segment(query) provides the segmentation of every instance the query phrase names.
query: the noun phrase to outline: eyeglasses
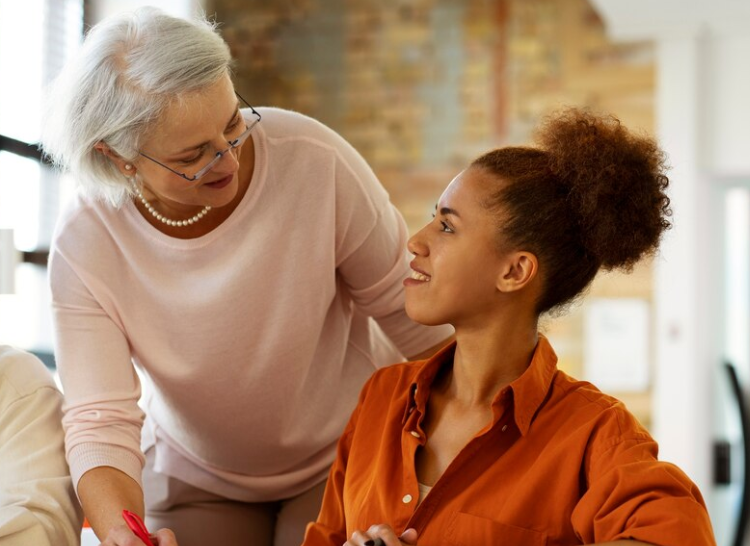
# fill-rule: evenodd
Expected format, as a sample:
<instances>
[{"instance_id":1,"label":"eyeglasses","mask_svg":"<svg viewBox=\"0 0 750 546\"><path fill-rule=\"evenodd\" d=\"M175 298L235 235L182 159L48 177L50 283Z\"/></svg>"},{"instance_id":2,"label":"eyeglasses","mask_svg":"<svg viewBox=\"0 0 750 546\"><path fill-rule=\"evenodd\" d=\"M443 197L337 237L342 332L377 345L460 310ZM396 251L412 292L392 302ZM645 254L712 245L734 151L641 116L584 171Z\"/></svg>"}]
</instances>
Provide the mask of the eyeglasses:
<instances>
[{"instance_id":1,"label":"eyeglasses","mask_svg":"<svg viewBox=\"0 0 750 546\"><path fill-rule=\"evenodd\" d=\"M261 115L241 96L237 93L235 93L240 100L250 109L255 118L238 137L233 140L228 142L229 146L222 151L217 151L215 155L211 161L191 176L175 170L153 158L139 151L140 155L179 176L188 181L192 182L201 178L211 171L226 153L239 147L248 139L252 130L261 120Z\"/></svg>"}]
</instances>

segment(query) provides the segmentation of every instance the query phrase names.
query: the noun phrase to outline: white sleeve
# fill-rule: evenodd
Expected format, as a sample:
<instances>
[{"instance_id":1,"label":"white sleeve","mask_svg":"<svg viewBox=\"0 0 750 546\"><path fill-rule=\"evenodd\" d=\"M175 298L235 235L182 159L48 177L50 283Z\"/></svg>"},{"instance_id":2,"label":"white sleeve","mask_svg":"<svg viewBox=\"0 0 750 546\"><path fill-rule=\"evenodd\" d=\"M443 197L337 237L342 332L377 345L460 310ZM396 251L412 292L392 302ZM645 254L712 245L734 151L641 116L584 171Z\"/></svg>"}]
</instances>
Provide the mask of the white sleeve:
<instances>
[{"instance_id":1,"label":"white sleeve","mask_svg":"<svg viewBox=\"0 0 750 546\"><path fill-rule=\"evenodd\" d=\"M38 386L29 392L18 392L5 374L0 374L0 477L0 546L70 546L79 544L82 521L82 512L74 493L64 455L61 404L62 396L53 385L49 374L39 361L28 355L28 358L16 357L11 365L16 375L46 374L47 385Z\"/></svg>"}]
</instances>

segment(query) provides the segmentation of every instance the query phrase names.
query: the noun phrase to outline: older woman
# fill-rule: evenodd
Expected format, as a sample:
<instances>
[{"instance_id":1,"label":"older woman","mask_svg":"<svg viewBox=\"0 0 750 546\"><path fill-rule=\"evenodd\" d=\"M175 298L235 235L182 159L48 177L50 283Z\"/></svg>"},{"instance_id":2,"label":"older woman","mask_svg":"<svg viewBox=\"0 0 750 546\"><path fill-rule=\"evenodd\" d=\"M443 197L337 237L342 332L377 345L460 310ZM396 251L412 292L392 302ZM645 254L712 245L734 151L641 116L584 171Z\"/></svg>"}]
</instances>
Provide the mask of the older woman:
<instances>
[{"instance_id":1,"label":"older woman","mask_svg":"<svg viewBox=\"0 0 750 546\"><path fill-rule=\"evenodd\" d=\"M152 8L100 22L89 33L77 60L65 68L53 90L44 144L47 153L76 177L83 191L59 221L50 260L57 356L66 397L65 418L67 459L86 515L105 546L139 544L120 518L122 509L146 513L148 526L166 528L156 533L160 545L299 544L307 522L314 520L336 443L363 383L376 368L402 358L432 352L453 330L418 326L405 315L402 281L408 274L405 225L365 161L336 133L307 117L280 109L249 107L232 86L229 48L209 23L172 18ZM143 415L138 404L141 392L137 366L153 387Z\"/></svg>"}]
</instances>

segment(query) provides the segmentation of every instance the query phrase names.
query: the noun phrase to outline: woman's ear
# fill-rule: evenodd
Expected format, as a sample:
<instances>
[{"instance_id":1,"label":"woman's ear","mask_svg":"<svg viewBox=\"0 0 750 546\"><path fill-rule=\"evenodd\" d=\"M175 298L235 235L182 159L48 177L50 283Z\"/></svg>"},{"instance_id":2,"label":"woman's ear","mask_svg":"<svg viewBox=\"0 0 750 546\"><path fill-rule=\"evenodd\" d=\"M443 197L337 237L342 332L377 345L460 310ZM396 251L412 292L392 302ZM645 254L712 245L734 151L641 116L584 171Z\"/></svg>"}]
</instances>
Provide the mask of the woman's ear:
<instances>
[{"instance_id":1,"label":"woman's ear","mask_svg":"<svg viewBox=\"0 0 750 546\"><path fill-rule=\"evenodd\" d=\"M131 163L125 160L111 149L103 142L99 142L94 145L94 149L98 152L102 154L115 164L115 165L121 172L124 176L129 178L134 176L136 172L135 166Z\"/></svg>"},{"instance_id":2,"label":"woman's ear","mask_svg":"<svg viewBox=\"0 0 750 546\"><path fill-rule=\"evenodd\" d=\"M519 290L523 288L533 281L538 276L538 260L536 256L529 252L522 251L509 254L504 260L503 266L497 280L497 288L502 292L511 292Z\"/></svg>"}]
</instances>

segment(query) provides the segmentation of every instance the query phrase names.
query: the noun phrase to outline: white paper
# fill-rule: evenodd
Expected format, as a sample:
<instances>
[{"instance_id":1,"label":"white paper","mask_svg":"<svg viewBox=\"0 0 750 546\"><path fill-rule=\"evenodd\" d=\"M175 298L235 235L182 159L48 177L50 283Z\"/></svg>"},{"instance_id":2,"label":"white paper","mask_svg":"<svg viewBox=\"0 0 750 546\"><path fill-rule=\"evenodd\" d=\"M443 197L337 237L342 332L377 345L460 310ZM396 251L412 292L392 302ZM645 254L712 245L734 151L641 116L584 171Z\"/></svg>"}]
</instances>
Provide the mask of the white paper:
<instances>
[{"instance_id":1,"label":"white paper","mask_svg":"<svg viewBox=\"0 0 750 546\"><path fill-rule=\"evenodd\" d=\"M584 331L584 378L603 391L645 391L649 384L649 305L645 300L632 298L602 299L592 299L585 310Z\"/></svg>"},{"instance_id":2,"label":"white paper","mask_svg":"<svg viewBox=\"0 0 750 546\"><path fill-rule=\"evenodd\" d=\"M14 293L15 287L15 271L18 260L18 253L14 245L14 235L13 230L7 229L0 229L0 294L10 294Z\"/></svg>"}]
</instances>

